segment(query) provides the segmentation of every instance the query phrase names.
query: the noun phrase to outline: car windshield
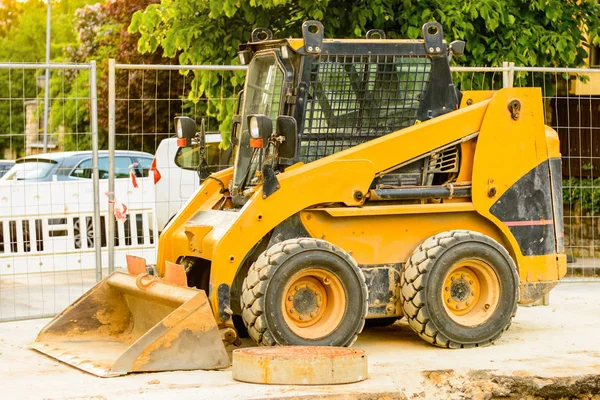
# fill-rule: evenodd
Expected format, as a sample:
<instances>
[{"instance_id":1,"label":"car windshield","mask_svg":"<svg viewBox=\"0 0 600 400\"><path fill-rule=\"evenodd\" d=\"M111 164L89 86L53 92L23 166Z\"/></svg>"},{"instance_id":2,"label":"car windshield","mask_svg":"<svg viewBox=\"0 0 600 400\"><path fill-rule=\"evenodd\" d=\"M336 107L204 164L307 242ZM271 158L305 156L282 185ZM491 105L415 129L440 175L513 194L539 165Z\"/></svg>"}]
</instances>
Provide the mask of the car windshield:
<instances>
[{"instance_id":1,"label":"car windshield","mask_svg":"<svg viewBox=\"0 0 600 400\"><path fill-rule=\"evenodd\" d=\"M47 177L54 168L56 161L48 160L36 159L38 160L25 160L18 162L0 179L5 180L39 180Z\"/></svg>"},{"instance_id":2,"label":"car windshield","mask_svg":"<svg viewBox=\"0 0 600 400\"><path fill-rule=\"evenodd\" d=\"M257 154L253 158L254 149L249 146L249 136L246 117L251 114L262 114L272 118L274 127L279 110L283 80L283 70L278 66L275 54L257 55L250 63L244 93L244 105L242 117L242 126L236 163L234 181L236 186L241 186L255 175L259 158Z\"/></svg>"}]
</instances>

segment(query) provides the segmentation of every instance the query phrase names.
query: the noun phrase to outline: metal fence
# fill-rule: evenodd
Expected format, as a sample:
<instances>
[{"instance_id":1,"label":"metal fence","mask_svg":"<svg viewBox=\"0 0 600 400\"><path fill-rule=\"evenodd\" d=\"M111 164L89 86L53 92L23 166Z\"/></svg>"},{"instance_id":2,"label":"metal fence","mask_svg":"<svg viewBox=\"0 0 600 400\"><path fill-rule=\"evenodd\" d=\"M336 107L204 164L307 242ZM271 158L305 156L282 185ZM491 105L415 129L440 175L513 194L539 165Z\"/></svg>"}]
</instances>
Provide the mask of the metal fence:
<instances>
[{"instance_id":1,"label":"metal fence","mask_svg":"<svg viewBox=\"0 0 600 400\"><path fill-rule=\"evenodd\" d=\"M143 256L151 263L155 260L158 234L199 186L199 170L188 165L198 165L199 155L195 150L180 149L175 145L173 117L184 114L204 123L209 139L209 162L213 171L231 164L231 152L219 149L220 133L228 130L243 82L246 66L127 65L110 60L108 71L108 98L96 103L96 64L0 64L0 159L10 159L39 152L43 143L43 69L51 67L50 96L49 145L51 150L88 150L90 155L85 163L81 160L65 173L73 180L47 182L19 181L0 186L0 321L55 315L102 277L102 266L111 271L125 266L125 254ZM600 86L600 70L519 67L507 62L501 67L452 67L454 82L461 90L495 90L505 87L540 87L543 92L546 123L559 133L563 158L563 180L565 204L565 245L570 258L568 277L573 280L600 276L600 201ZM99 122L104 144L99 152L91 151L98 145L97 108L101 109Z\"/></svg>"},{"instance_id":2,"label":"metal fence","mask_svg":"<svg viewBox=\"0 0 600 400\"><path fill-rule=\"evenodd\" d=\"M155 154L155 163L149 180L155 182L155 196L144 196L144 202L138 206L154 206L153 221L156 231L161 231L168 222L183 206L199 185L199 170L193 166L199 165L200 155L198 149L179 149L174 138L174 116L190 116L204 126L207 134L208 147L207 151L209 170L213 172L227 167L231 159L231 149L220 150L221 132L228 130L233 112L243 82L246 66L218 66L204 65L190 66L168 65L139 65L119 64L109 59L108 126L109 139L108 143L110 166L118 166L114 153L119 150L134 150ZM109 190L130 208L132 202L131 193L124 193L114 188L120 177L119 171L110 169ZM113 256L108 261L109 271L123 266L124 260ZM150 250L143 255L151 265L157 255ZM118 226L109 225L109 233L117 230ZM123 244L115 242L116 252Z\"/></svg>"},{"instance_id":3,"label":"metal fence","mask_svg":"<svg viewBox=\"0 0 600 400\"><path fill-rule=\"evenodd\" d=\"M54 315L76 299L101 277L101 233L99 229L100 213L99 204L96 66L93 61L88 64L48 64L0 63L0 159L13 160L24 155L33 157L9 171L11 180L0 181L0 321L50 316ZM41 155L45 148L55 152L59 150L86 151L68 163L69 158L56 155ZM43 116L44 98L48 98L48 118ZM46 97L44 87L50 88Z\"/></svg>"}]
</instances>

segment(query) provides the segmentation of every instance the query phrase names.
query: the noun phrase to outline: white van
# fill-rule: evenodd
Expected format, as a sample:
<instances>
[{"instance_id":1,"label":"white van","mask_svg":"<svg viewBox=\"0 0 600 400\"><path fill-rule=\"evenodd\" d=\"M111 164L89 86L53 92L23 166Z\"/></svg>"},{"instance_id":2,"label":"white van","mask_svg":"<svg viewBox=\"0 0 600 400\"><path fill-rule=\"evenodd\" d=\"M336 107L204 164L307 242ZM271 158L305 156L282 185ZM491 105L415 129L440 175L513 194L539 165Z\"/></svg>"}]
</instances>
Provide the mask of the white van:
<instances>
[{"instance_id":1,"label":"white van","mask_svg":"<svg viewBox=\"0 0 600 400\"><path fill-rule=\"evenodd\" d=\"M199 169L200 163L200 147L178 147L177 142L177 137L162 140L157 150L149 172L150 176L154 177L156 194L156 215L158 231L161 232L170 220L177 214L200 185ZM207 133L205 137L207 162L211 173L231 166L231 146L226 150L219 149L221 138L220 133Z\"/></svg>"}]
</instances>

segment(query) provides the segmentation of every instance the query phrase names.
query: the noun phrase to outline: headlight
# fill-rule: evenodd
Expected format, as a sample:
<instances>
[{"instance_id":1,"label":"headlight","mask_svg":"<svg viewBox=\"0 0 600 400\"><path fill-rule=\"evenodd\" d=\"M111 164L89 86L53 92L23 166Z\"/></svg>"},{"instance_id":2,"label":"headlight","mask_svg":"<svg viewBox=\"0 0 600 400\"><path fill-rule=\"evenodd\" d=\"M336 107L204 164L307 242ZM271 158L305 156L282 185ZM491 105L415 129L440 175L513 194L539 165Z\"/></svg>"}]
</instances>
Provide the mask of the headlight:
<instances>
[{"instance_id":1,"label":"headlight","mask_svg":"<svg viewBox=\"0 0 600 400\"><path fill-rule=\"evenodd\" d=\"M178 138L182 138L183 136L183 129L182 124L180 119L177 119L176 122L176 133Z\"/></svg>"},{"instance_id":2,"label":"headlight","mask_svg":"<svg viewBox=\"0 0 600 400\"><path fill-rule=\"evenodd\" d=\"M249 130L251 138L255 139L259 139L260 138L260 134L258 125L258 121L256 117L251 117L249 123Z\"/></svg>"}]
</instances>

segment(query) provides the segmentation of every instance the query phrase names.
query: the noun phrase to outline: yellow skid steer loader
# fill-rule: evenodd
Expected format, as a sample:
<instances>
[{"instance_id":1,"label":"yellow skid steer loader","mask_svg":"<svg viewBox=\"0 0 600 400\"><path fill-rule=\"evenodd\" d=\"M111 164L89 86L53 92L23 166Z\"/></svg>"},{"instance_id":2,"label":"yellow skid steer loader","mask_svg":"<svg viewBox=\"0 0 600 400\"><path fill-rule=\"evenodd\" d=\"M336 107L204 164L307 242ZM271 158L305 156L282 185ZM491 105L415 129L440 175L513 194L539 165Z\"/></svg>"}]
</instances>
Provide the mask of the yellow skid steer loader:
<instances>
[{"instance_id":1,"label":"yellow skid steer loader","mask_svg":"<svg viewBox=\"0 0 600 400\"><path fill-rule=\"evenodd\" d=\"M566 272L563 238L561 163L557 133L544 125L541 91L536 88L507 88L496 91L460 91L453 85L448 59L463 52L464 42L444 43L439 23L424 24L422 40L386 40L383 31L370 31L365 39L323 39L323 25L309 20L302 25L303 39L273 39L269 29L255 29L251 43L240 46L238 59L249 68L233 121L234 167L212 174L160 235L156 279L145 275L144 260L130 259L129 274L116 273L106 278L48 325L39 335L34 347L54 357L98 375L114 375L134 371L222 367L229 364L221 339L229 342L246 333L259 345L316 345L351 346L367 322L382 325L405 317L418 336L435 345L452 349L490 345L508 328L519 303L531 303L548 293ZM204 141L192 119L180 116L175 120L180 146L199 146Z\"/></svg>"}]
</instances>

